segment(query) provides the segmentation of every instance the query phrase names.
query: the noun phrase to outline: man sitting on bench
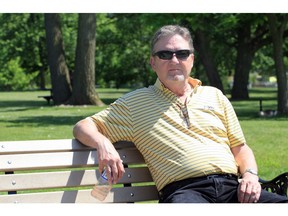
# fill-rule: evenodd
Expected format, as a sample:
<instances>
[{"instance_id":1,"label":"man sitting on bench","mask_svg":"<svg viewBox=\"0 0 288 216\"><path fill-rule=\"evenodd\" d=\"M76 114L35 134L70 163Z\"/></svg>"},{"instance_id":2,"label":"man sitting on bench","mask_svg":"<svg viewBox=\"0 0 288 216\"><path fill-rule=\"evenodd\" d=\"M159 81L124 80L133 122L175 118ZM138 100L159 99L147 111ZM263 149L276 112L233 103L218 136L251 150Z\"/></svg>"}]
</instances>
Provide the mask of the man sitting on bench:
<instances>
[{"instance_id":1,"label":"man sitting on bench","mask_svg":"<svg viewBox=\"0 0 288 216\"><path fill-rule=\"evenodd\" d=\"M96 148L98 153L99 167L100 173L105 167L109 183L116 183L123 175L124 169L120 158L112 143L122 140L132 141L142 154L151 173L159 193L159 203L240 203L288 202L287 197L262 190L257 173L257 165L252 151L246 143L243 133L233 108L228 99L217 88L201 85L201 81L190 77L194 61L194 51L192 39L188 29L174 25L161 27L153 37L152 41L150 63L158 78L153 86L137 90L127 94L120 98L107 109L78 122L73 129L74 136L84 144ZM241 182L237 180L241 175Z\"/></svg>"}]
</instances>

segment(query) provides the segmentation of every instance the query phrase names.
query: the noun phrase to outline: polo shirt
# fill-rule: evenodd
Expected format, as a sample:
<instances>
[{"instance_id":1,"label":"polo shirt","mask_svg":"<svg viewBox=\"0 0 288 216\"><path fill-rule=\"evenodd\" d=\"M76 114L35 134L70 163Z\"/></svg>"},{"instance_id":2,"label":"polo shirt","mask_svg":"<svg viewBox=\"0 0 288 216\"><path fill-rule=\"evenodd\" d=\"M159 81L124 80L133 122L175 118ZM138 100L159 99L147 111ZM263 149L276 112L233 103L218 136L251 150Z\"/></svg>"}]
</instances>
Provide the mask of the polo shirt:
<instances>
[{"instance_id":1,"label":"polo shirt","mask_svg":"<svg viewBox=\"0 0 288 216\"><path fill-rule=\"evenodd\" d=\"M177 96L167 88L157 79L154 85L136 90L126 94L118 99L106 109L91 116L99 131L109 139L112 143L123 140L132 141L142 154L149 169L156 186L159 191L166 185L175 181L214 174L221 174L225 173L238 174L238 167L230 148L246 143L242 130L234 110L228 99L221 91L214 87L208 86L202 86L200 81L189 77L189 83L193 87L193 91L188 97L185 103L181 102Z\"/></svg>"}]
</instances>

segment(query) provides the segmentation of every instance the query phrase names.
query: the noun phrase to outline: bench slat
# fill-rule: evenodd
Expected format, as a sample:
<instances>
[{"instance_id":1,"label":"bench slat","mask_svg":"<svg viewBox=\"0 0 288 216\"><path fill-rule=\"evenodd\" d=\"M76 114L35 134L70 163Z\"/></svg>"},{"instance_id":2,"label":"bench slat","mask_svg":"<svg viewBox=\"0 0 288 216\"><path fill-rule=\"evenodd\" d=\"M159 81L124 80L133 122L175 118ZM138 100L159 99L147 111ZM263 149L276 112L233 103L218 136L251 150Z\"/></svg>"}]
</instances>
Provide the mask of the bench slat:
<instances>
[{"instance_id":1,"label":"bench slat","mask_svg":"<svg viewBox=\"0 0 288 216\"><path fill-rule=\"evenodd\" d=\"M58 192L38 193L20 194L10 195L6 195L0 196L0 203L94 203L101 202L96 199L90 195L91 190L81 190L77 191L62 191ZM134 202L144 201L157 200L158 198L158 194L155 186L139 186L137 187L133 187L113 188L106 199L102 202L112 202L117 203Z\"/></svg>"},{"instance_id":2,"label":"bench slat","mask_svg":"<svg viewBox=\"0 0 288 216\"><path fill-rule=\"evenodd\" d=\"M0 191L11 191L26 190L37 189L60 188L68 187L87 186L91 186L95 184L99 175L98 169L96 170L84 170L64 171L50 172L32 173L16 174L0 175ZM135 183L146 182L153 182L152 178L149 171L147 167L140 167L138 168L126 168L124 176L120 179L119 184Z\"/></svg>"},{"instance_id":3,"label":"bench slat","mask_svg":"<svg viewBox=\"0 0 288 216\"><path fill-rule=\"evenodd\" d=\"M97 153L95 149L86 146L74 139L63 139L61 140L46 140L18 141L0 142L0 203L12 203L16 202L23 203L92 203L100 202L90 195L92 189L96 182L99 175L97 167L98 166ZM114 202L118 203L133 202L138 202L154 200L158 200L158 193L150 173L142 156L133 143L122 141L114 144L125 166L125 174L118 183L112 189L105 202Z\"/></svg>"},{"instance_id":4,"label":"bench slat","mask_svg":"<svg viewBox=\"0 0 288 216\"><path fill-rule=\"evenodd\" d=\"M54 151L52 152L63 151L78 150L89 149L89 147L87 147L82 144L76 140L74 139L64 139L60 140L42 140L20 141L14 141L0 142L0 154L13 154L13 153L17 154L22 153L43 152L47 152Z\"/></svg>"},{"instance_id":5,"label":"bench slat","mask_svg":"<svg viewBox=\"0 0 288 216\"><path fill-rule=\"evenodd\" d=\"M20 141L1 141L0 144L0 155L5 154L12 154L40 152L49 152L68 151L72 151L92 149L92 148L86 146L79 142L78 140L74 139L62 139L58 140L42 140ZM132 147L135 147L133 143L124 141L121 141L114 144L117 149Z\"/></svg>"},{"instance_id":6,"label":"bench slat","mask_svg":"<svg viewBox=\"0 0 288 216\"><path fill-rule=\"evenodd\" d=\"M89 151L64 152L48 153L23 154L0 155L0 171L10 171L30 169L57 168L75 167L90 166L94 166L98 164L97 156L96 151L93 150ZM129 149L125 150L119 149L118 151L120 156L124 163L143 163L144 161L142 155L135 149Z\"/></svg>"}]
</instances>

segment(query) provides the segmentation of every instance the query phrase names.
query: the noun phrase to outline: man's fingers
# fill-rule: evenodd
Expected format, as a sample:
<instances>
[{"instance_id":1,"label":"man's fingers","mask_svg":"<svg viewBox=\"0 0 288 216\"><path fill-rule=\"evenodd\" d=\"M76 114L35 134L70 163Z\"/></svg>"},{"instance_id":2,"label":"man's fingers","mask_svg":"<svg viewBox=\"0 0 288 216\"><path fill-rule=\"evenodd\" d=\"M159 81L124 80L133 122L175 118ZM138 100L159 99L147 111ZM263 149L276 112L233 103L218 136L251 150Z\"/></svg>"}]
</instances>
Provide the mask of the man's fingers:
<instances>
[{"instance_id":1,"label":"man's fingers","mask_svg":"<svg viewBox=\"0 0 288 216\"><path fill-rule=\"evenodd\" d=\"M241 203L243 203L245 198L246 184L243 184L243 181L239 184L238 189L238 201Z\"/></svg>"},{"instance_id":2,"label":"man's fingers","mask_svg":"<svg viewBox=\"0 0 288 216\"><path fill-rule=\"evenodd\" d=\"M250 184L244 181L241 181L238 187L238 201L241 203L254 203L258 201L261 193L261 186Z\"/></svg>"},{"instance_id":3,"label":"man's fingers","mask_svg":"<svg viewBox=\"0 0 288 216\"><path fill-rule=\"evenodd\" d=\"M244 203L247 203L251 202L251 197L252 199L251 195L252 191L252 186L249 184L247 184L246 189L244 196Z\"/></svg>"}]
</instances>

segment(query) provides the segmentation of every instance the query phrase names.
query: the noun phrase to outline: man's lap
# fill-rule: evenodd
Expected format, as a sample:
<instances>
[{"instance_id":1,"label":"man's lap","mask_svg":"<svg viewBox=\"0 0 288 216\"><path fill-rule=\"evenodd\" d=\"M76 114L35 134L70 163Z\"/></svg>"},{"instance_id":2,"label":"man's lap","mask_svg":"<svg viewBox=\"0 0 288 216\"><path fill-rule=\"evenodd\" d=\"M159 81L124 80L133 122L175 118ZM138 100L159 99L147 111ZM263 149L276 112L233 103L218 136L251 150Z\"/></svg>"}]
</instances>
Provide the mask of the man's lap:
<instances>
[{"instance_id":1,"label":"man's lap","mask_svg":"<svg viewBox=\"0 0 288 216\"><path fill-rule=\"evenodd\" d=\"M173 183L167 186L162 190L160 191L159 196L160 196L159 203L238 203L237 191L238 187L238 182L237 178L231 178L216 176L214 179L214 177L206 179L189 179ZM269 192L265 190L262 190L259 200L259 203L267 203L288 202L288 197L282 196Z\"/></svg>"}]
</instances>

